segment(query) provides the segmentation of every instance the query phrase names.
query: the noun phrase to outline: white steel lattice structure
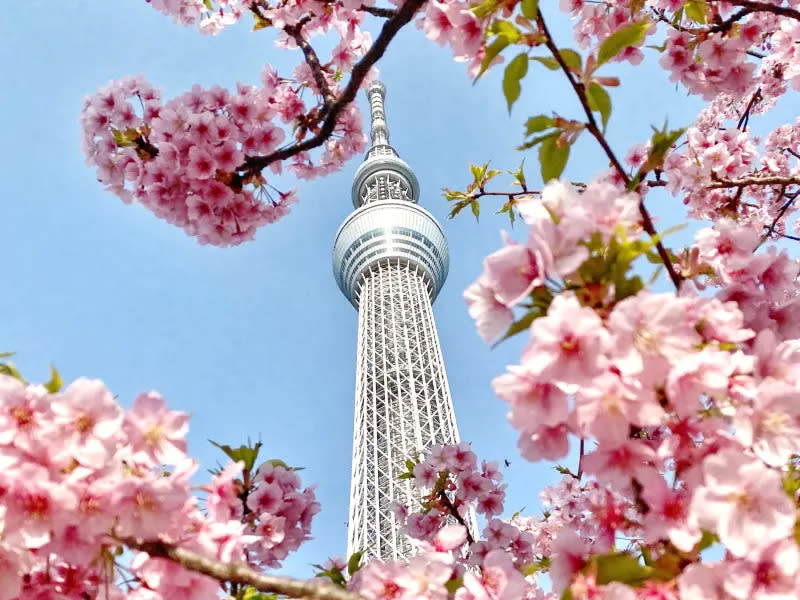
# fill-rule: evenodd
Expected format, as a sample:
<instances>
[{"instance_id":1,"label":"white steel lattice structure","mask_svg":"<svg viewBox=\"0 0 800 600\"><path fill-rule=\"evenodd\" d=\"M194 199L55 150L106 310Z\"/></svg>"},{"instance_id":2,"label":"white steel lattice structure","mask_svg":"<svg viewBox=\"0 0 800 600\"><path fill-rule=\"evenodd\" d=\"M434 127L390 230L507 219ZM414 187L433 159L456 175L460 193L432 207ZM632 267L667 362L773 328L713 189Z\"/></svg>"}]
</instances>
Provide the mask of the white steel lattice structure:
<instances>
[{"instance_id":1,"label":"white steel lattice structure","mask_svg":"<svg viewBox=\"0 0 800 600\"><path fill-rule=\"evenodd\" d=\"M356 209L341 226L334 241L333 262L334 275L342 292L359 311L353 456L347 554L364 549L369 556L395 560L407 558L413 550L400 534L391 506L394 501L415 507L419 503L410 481L397 479L406 470L405 461L435 444L457 443L459 438L431 304L442 287L448 271L448 251L444 233L431 214L417 205L420 187L413 172L390 145L384 113L385 87L377 81L367 89L371 110L371 148L355 176L351 195Z\"/></svg>"}]
</instances>

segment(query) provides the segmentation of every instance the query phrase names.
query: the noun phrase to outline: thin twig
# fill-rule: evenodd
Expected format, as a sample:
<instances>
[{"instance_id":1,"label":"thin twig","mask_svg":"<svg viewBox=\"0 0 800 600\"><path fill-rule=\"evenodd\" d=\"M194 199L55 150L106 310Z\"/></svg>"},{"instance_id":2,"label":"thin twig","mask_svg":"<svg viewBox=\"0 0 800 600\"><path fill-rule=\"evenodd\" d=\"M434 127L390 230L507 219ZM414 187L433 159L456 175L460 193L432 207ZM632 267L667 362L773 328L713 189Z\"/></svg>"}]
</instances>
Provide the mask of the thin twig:
<instances>
[{"instance_id":1,"label":"thin twig","mask_svg":"<svg viewBox=\"0 0 800 600\"><path fill-rule=\"evenodd\" d=\"M537 13L537 20L540 28L545 37L545 44L551 52L569 81L580 101L587 118L586 128L597 141L603 149L611 163L627 186L631 184L630 178L610 147L602 132L598 126L589 104L583 84L575 80L569 68L565 62L546 25L540 9ZM675 269L666 250L663 245L655 228L650 215L644 204L644 200L640 195L639 209L642 220L642 226L655 242L656 249L665 267L670 278L676 289L680 287L682 277Z\"/></svg>"},{"instance_id":2,"label":"thin twig","mask_svg":"<svg viewBox=\"0 0 800 600\"><path fill-rule=\"evenodd\" d=\"M771 224L767 228L767 230L758 246L759 248L775 231L775 229L780 220L792 205L797 197L796 193L780 208L778 213ZM785 186L783 187L781 197L785 191Z\"/></svg>"},{"instance_id":3,"label":"thin twig","mask_svg":"<svg viewBox=\"0 0 800 600\"><path fill-rule=\"evenodd\" d=\"M332 104L325 117L324 122L315 136L303 142L294 144L263 156L250 156L236 169L241 180L258 173L267 166L276 161L283 160L322 145L332 134L341 113L355 98L358 91L373 65L382 57L388 45L402 27L409 23L416 13L427 0L407 0L394 16L386 21L374 43L360 61L354 65L348 83L336 101Z\"/></svg>"},{"instance_id":4,"label":"thin twig","mask_svg":"<svg viewBox=\"0 0 800 600\"><path fill-rule=\"evenodd\" d=\"M238 583L250 586L262 592L282 594L294 598L312 598L318 600L364 600L361 596L347 591L341 587L318 580L307 581L259 573L243 563L225 563L207 558L190 550L159 541L144 541L133 538L124 537L117 539L130 548L145 552L151 556L172 560L189 570L203 574L222 582Z\"/></svg>"},{"instance_id":5,"label":"thin twig","mask_svg":"<svg viewBox=\"0 0 800 600\"><path fill-rule=\"evenodd\" d=\"M452 516L456 519L459 524L465 528L467 540L470 545L474 543L474 539L467 524L463 518L459 513L443 489L439 494L439 497L442 503L449 511Z\"/></svg>"}]
</instances>

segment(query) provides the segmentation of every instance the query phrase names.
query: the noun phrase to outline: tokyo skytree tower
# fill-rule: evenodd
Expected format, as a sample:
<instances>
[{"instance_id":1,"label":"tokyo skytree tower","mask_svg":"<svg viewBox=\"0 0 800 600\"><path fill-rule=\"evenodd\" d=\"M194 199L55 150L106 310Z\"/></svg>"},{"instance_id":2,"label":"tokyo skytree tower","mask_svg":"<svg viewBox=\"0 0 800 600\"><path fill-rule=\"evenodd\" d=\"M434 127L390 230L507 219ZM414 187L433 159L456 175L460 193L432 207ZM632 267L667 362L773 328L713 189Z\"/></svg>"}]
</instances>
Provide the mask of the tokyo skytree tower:
<instances>
[{"instance_id":1,"label":"tokyo skytree tower","mask_svg":"<svg viewBox=\"0 0 800 600\"><path fill-rule=\"evenodd\" d=\"M371 145L366 158L355 174L352 190L353 211L337 231L333 252L333 270L339 288L359 312L353 453L347 555L365 549L368 556L396 560L408 557L413 550L401 534L390 505L396 501L414 508L420 505L409 480L397 479L406 470L405 461L436 444L458 443L459 437L431 305L447 277L449 260L447 245L442 229L430 213L418 205L419 184L415 175L390 144L384 109L385 87L377 81L367 89L371 112Z\"/></svg>"}]
</instances>

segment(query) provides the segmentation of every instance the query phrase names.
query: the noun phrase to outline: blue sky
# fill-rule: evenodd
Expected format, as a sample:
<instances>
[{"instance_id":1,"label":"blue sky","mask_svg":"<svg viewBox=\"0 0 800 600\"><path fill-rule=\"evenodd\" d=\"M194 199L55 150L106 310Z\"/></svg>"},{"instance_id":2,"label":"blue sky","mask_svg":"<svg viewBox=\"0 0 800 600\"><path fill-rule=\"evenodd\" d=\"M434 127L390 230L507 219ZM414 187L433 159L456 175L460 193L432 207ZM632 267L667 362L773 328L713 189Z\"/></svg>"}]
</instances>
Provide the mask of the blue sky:
<instances>
[{"instance_id":1,"label":"blue sky","mask_svg":"<svg viewBox=\"0 0 800 600\"><path fill-rule=\"evenodd\" d=\"M113 78L142 72L170 98L193 85L256 83L263 64L270 62L288 75L300 54L274 48L271 33L251 33L244 23L214 38L177 26L139 0L50 2L30 0L25 9L0 16L0 58L4 78L0 104L0 169L3 178L0 235L4 283L0 299L0 349L17 351L17 363L30 380L44 379L52 361L68 381L82 375L103 379L126 406L139 391L158 389L173 407L192 413L190 449L209 468L221 457L205 439L234 444L258 436L264 443L264 458L277 457L304 468L303 481L317 482L322 511L315 520L314 539L287 561L286 572L309 574L309 564L345 552L356 344L356 313L337 289L331 271L331 245L337 228L352 208L348 192L359 158L329 178L296 182L300 201L288 218L261 230L254 241L231 250L203 246L138 206L128 206L100 188L79 151L78 115L83 97ZM443 223L450 245L450 276L434 307L461 434L484 459L510 459L507 511L537 507L536 491L557 476L546 464L527 465L515 452L516 435L505 421L505 406L491 394L490 380L519 358L522 336L490 351L478 338L460 295L480 271L482 258L500 245L499 229L508 225L486 202L479 225L467 214L449 221L441 187L466 187L469 163L491 160L497 168L515 169L525 156L531 183L539 185L536 155L517 153L525 117L557 108L564 116L578 116L576 103L561 78L533 65L510 117L500 90L499 69L473 85L448 51L429 42L412 26L400 33L379 66L388 89L387 112L393 145L415 170L422 186L421 203ZM651 124L686 124L700 105L670 84L650 54L645 67L636 71L613 65L606 71L623 76L623 88L611 91L615 108L609 126L611 144L620 153L649 136ZM582 180L607 165L595 145L584 139L574 149L565 176ZM667 195L653 195L649 202L665 227L679 218L683 205ZM555 2L545 2L561 46L574 46L564 18L555 15Z\"/></svg>"}]
</instances>

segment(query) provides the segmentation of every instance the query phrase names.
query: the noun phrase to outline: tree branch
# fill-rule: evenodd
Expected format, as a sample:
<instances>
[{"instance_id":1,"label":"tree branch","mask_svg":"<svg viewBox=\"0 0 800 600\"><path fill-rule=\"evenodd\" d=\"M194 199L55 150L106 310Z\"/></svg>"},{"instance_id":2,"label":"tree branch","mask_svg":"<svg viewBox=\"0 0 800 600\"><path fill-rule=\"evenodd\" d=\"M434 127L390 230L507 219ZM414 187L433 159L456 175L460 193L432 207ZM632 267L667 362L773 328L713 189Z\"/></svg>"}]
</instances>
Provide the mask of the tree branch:
<instances>
[{"instance_id":1,"label":"tree branch","mask_svg":"<svg viewBox=\"0 0 800 600\"><path fill-rule=\"evenodd\" d=\"M222 582L237 583L250 586L262 592L282 594L294 598L307 598L319 600L363 600L362 597L333 584L315 581L307 581L259 573L243 563L225 563L207 558L192 551L159 541L142 541L134 538L125 537L117 539L130 548L145 552L151 556L171 560L189 570L203 574Z\"/></svg>"},{"instance_id":2,"label":"tree branch","mask_svg":"<svg viewBox=\"0 0 800 600\"><path fill-rule=\"evenodd\" d=\"M542 14L542 10L537 10L537 21L541 30L545 37L545 44L551 52L572 86L583 108L587 118L586 128L601 146L617 172L628 187L631 185L631 180L612 150L597 124L587 98L584 86L581 82L576 81L564 60L547 27ZM642 226L655 242L656 249L676 289L680 287L682 277L675 269L669 256L661 241L655 228L650 215L644 204L644 199L640 195L639 209L642 220Z\"/></svg>"},{"instance_id":3,"label":"tree branch","mask_svg":"<svg viewBox=\"0 0 800 600\"><path fill-rule=\"evenodd\" d=\"M362 5L359 9L363 11L378 17L385 18L391 18L396 15L397 11L393 9Z\"/></svg>"},{"instance_id":4,"label":"tree branch","mask_svg":"<svg viewBox=\"0 0 800 600\"><path fill-rule=\"evenodd\" d=\"M752 177L746 177L735 179L718 179L707 187L710 189L721 189L739 187L777 185L785 186L794 185L800 185L800 176L764 176L762 177L754 176Z\"/></svg>"},{"instance_id":5,"label":"tree branch","mask_svg":"<svg viewBox=\"0 0 800 600\"><path fill-rule=\"evenodd\" d=\"M792 8L770 4L766 2L750 0L725 0L727 3L748 9L752 12L767 12L786 17L798 20L800 20L800 11Z\"/></svg>"},{"instance_id":6,"label":"tree branch","mask_svg":"<svg viewBox=\"0 0 800 600\"><path fill-rule=\"evenodd\" d=\"M297 23L296 25L284 27L284 31L295 40L296 44L300 47L303 52L306 62L310 68L319 92L323 96L324 104L323 111L327 112L335 101L335 97L327 83L324 72L317 55L314 49L302 35L301 30L304 23Z\"/></svg>"},{"instance_id":7,"label":"tree branch","mask_svg":"<svg viewBox=\"0 0 800 600\"><path fill-rule=\"evenodd\" d=\"M439 497L442 503L461 526L465 527L467 541L471 544L474 544L474 539L467 524L449 498L443 489L439 494Z\"/></svg>"},{"instance_id":8,"label":"tree branch","mask_svg":"<svg viewBox=\"0 0 800 600\"><path fill-rule=\"evenodd\" d=\"M378 37L368 51L354 67L347 85L328 111L318 133L313 137L303 142L294 144L263 156L252 156L247 158L244 163L237 168L238 176L241 180L258 173L267 166L276 161L283 160L322 145L332 134L339 116L349 103L353 101L364 80L372 67L383 55L388 45L402 27L409 23L420 7L424 5L427 0L407 0L394 16L385 22Z\"/></svg>"}]
</instances>

